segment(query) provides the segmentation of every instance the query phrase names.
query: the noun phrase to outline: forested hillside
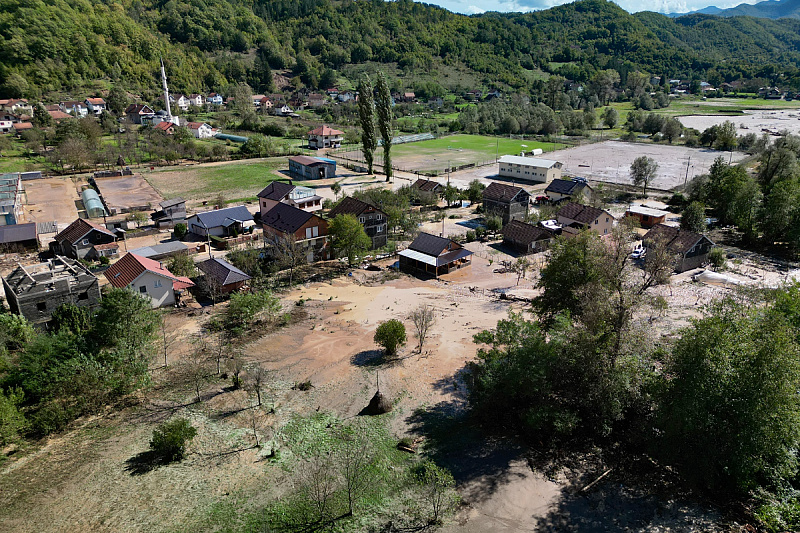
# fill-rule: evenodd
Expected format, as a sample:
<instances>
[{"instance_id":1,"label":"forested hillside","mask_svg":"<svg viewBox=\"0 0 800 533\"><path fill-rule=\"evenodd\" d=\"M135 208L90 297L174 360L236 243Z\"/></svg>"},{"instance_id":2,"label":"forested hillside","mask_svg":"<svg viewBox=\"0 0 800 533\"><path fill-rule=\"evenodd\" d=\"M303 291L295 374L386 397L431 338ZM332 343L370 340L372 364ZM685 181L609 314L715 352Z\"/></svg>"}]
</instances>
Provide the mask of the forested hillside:
<instances>
[{"instance_id":1,"label":"forested hillside","mask_svg":"<svg viewBox=\"0 0 800 533\"><path fill-rule=\"evenodd\" d=\"M98 80L110 81L147 95L157 90L158 57L163 54L175 92L223 91L228 84L246 82L259 90L270 90L273 69L289 69L295 84L319 89L380 64L404 80L395 84L410 86L413 79L434 85L434 90L456 90L476 86L534 90L550 72L581 82L588 80L597 69L615 68L623 78L632 70L673 77L705 76L712 67L725 80L785 74L787 81L796 77L800 58L800 21L718 17L695 15L674 19L654 13L630 14L606 0L585 0L531 14L487 14L469 17L413 1L293 0L122 0L113 4L92 0L0 0L0 91L6 96L30 96L90 87Z\"/></svg>"}]
</instances>

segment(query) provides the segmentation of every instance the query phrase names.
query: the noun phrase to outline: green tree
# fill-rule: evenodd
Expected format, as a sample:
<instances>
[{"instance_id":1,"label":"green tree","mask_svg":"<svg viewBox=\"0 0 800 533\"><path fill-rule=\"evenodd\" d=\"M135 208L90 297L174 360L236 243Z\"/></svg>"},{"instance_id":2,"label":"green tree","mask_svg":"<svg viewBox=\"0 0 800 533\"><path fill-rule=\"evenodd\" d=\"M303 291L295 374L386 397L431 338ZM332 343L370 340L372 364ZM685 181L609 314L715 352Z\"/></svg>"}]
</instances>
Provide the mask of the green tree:
<instances>
[{"instance_id":1,"label":"green tree","mask_svg":"<svg viewBox=\"0 0 800 533\"><path fill-rule=\"evenodd\" d=\"M633 162L630 168L630 175L634 185L639 186L641 185L643 189L643 196L646 197L647 185L655 178L658 168L658 164L651 158L647 156L638 156Z\"/></svg>"},{"instance_id":2,"label":"green tree","mask_svg":"<svg viewBox=\"0 0 800 533\"><path fill-rule=\"evenodd\" d=\"M108 94L105 99L109 110L118 117L120 117L128 106L130 102L128 95L121 87L115 85L110 89Z\"/></svg>"},{"instance_id":3,"label":"green tree","mask_svg":"<svg viewBox=\"0 0 800 533\"><path fill-rule=\"evenodd\" d=\"M611 107L607 107L604 111L602 117L603 122L609 129L613 129L617 125L619 118L618 112L615 108Z\"/></svg>"},{"instance_id":4,"label":"green tree","mask_svg":"<svg viewBox=\"0 0 800 533\"><path fill-rule=\"evenodd\" d=\"M32 122L33 125L38 128L43 128L52 126L54 122L50 114L46 110L42 103L37 103L34 108Z\"/></svg>"},{"instance_id":5,"label":"green tree","mask_svg":"<svg viewBox=\"0 0 800 533\"><path fill-rule=\"evenodd\" d=\"M737 132L736 125L731 121L727 120L717 127L716 133L716 137L713 143L715 149L723 151L731 151L737 147Z\"/></svg>"},{"instance_id":6,"label":"green tree","mask_svg":"<svg viewBox=\"0 0 800 533\"><path fill-rule=\"evenodd\" d=\"M681 333L663 374L669 378L661 412L661 425L664 436L663 451L680 469L687 478L702 486L719 491L748 491L763 483L774 487L797 473L796 450L800 442L800 353L795 329L789 328L785 317L777 310L749 308L730 299L713 305L709 314ZM796 285L794 295L785 297L796 307Z\"/></svg>"},{"instance_id":7,"label":"green tree","mask_svg":"<svg viewBox=\"0 0 800 533\"><path fill-rule=\"evenodd\" d=\"M416 468L417 479L423 491L423 497L430 510L429 523L434 524L440 524L443 516L454 508L459 501L454 489L455 481L450 472L430 461L425 461Z\"/></svg>"},{"instance_id":8,"label":"green tree","mask_svg":"<svg viewBox=\"0 0 800 533\"><path fill-rule=\"evenodd\" d=\"M467 197L471 203L475 204L482 202L482 196L483 190L487 187L477 179L473 179L468 186L467 193Z\"/></svg>"},{"instance_id":9,"label":"green tree","mask_svg":"<svg viewBox=\"0 0 800 533\"><path fill-rule=\"evenodd\" d=\"M368 169L368 173L373 174L373 165L374 153L377 147L377 140L375 126L375 103L373 93L373 87L368 75L364 74L359 83L358 90L359 95L358 106L358 111L362 133L361 139L362 143L362 148Z\"/></svg>"},{"instance_id":10,"label":"green tree","mask_svg":"<svg viewBox=\"0 0 800 533\"><path fill-rule=\"evenodd\" d=\"M701 202L693 201L684 210L681 215L681 228L698 233L702 233L706 228L705 206Z\"/></svg>"},{"instance_id":11,"label":"green tree","mask_svg":"<svg viewBox=\"0 0 800 533\"><path fill-rule=\"evenodd\" d=\"M667 120L662 128L662 132L664 136L668 141L671 144L673 141L681 136L683 129L683 125L678 119L673 117L668 119Z\"/></svg>"},{"instance_id":12,"label":"green tree","mask_svg":"<svg viewBox=\"0 0 800 533\"><path fill-rule=\"evenodd\" d=\"M188 419L184 418L178 418L171 421L161 424L154 430L150 445L151 450L162 460L166 462L180 461L185 457L186 449L189 444L197 434L197 430L193 427Z\"/></svg>"},{"instance_id":13,"label":"green tree","mask_svg":"<svg viewBox=\"0 0 800 533\"><path fill-rule=\"evenodd\" d=\"M329 224L329 233L332 239L332 245L337 254L344 257L347 257L349 266L353 266L359 258L371 248L372 242L365 232L364 228L357 218L351 214L338 214Z\"/></svg>"},{"instance_id":14,"label":"green tree","mask_svg":"<svg viewBox=\"0 0 800 533\"><path fill-rule=\"evenodd\" d=\"M275 318L279 312L281 308L280 300L267 291L261 291L254 293L238 293L231 296L230 302L225 314L225 326L230 333L237 335L243 333L244 329L252 324L261 317L265 316L270 320Z\"/></svg>"},{"instance_id":15,"label":"green tree","mask_svg":"<svg viewBox=\"0 0 800 533\"><path fill-rule=\"evenodd\" d=\"M380 324L376 330L374 337L374 342L384 348L387 356L395 356L399 347L405 345L407 340L405 326L399 320L391 319Z\"/></svg>"},{"instance_id":16,"label":"green tree","mask_svg":"<svg viewBox=\"0 0 800 533\"><path fill-rule=\"evenodd\" d=\"M4 446L20 439L21 435L29 426L24 414L19 410L24 398L24 392L19 387L15 387L4 393L0 388L0 445Z\"/></svg>"},{"instance_id":17,"label":"green tree","mask_svg":"<svg viewBox=\"0 0 800 533\"><path fill-rule=\"evenodd\" d=\"M379 72L377 82L375 88L377 93L377 97L375 101L375 106L378 128L380 132L383 143L383 165L386 176L386 181L390 181L393 174L391 156L391 150L393 131L393 123L392 100L390 88L383 72Z\"/></svg>"},{"instance_id":18,"label":"green tree","mask_svg":"<svg viewBox=\"0 0 800 533\"><path fill-rule=\"evenodd\" d=\"M54 310L49 326L52 331L61 332L69 332L76 335L81 335L89 331L92 324L92 315L91 311L88 307L78 306L72 303L65 303Z\"/></svg>"}]
</instances>

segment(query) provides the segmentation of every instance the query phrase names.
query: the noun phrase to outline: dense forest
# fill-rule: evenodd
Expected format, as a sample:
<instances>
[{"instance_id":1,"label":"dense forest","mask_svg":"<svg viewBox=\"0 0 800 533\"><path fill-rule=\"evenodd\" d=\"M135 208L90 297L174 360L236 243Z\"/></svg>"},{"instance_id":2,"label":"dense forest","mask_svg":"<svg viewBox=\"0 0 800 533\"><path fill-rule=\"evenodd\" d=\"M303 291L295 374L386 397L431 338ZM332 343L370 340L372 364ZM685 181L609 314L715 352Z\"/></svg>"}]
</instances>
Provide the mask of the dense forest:
<instances>
[{"instance_id":1,"label":"dense forest","mask_svg":"<svg viewBox=\"0 0 800 533\"><path fill-rule=\"evenodd\" d=\"M696 15L674 18L648 12L632 15L606 0L583 0L537 13L466 16L411 1L254 0L201 0L177 1L131 0L109 3L87 0L28 1L2 0L0 14L0 91L6 97L37 97L46 93L92 88L100 91L109 80L148 97L157 91L158 58L163 55L175 92L224 91L228 85L245 82L261 90L271 88L273 69L285 72L298 84L317 89L344 79L355 80L360 72L381 66L393 75L397 87L411 86L410 79L440 84L443 90L457 91L479 87L528 91L538 89L550 73L585 83L597 70L617 69L624 84L628 72L638 70L655 75L688 78L711 76L720 81L756 77L800 88L799 21Z\"/></svg>"}]
</instances>

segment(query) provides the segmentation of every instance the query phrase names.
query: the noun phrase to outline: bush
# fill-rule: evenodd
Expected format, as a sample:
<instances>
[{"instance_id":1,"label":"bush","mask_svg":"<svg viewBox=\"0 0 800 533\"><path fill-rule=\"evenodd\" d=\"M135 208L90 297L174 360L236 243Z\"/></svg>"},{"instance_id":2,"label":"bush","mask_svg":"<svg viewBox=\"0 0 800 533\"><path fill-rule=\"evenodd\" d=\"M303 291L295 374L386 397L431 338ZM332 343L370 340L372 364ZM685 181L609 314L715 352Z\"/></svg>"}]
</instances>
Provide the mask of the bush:
<instances>
[{"instance_id":1,"label":"bush","mask_svg":"<svg viewBox=\"0 0 800 533\"><path fill-rule=\"evenodd\" d=\"M186 418L180 418L172 421L161 424L154 430L152 439L150 443L151 450L166 462L179 461L184 458L187 446L196 435L197 431Z\"/></svg>"},{"instance_id":2,"label":"bush","mask_svg":"<svg viewBox=\"0 0 800 533\"><path fill-rule=\"evenodd\" d=\"M468 230L466 233L466 238L467 242L472 242L476 240L476 232L472 230Z\"/></svg>"},{"instance_id":3,"label":"bush","mask_svg":"<svg viewBox=\"0 0 800 533\"><path fill-rule=\"evenodd\" d=\"M187 225L183 223L179 223L174 226L173 232L176 239L181 240L187 235L188 231Z\"/></svg>"},{"instance_id":4,"label":"bush","mask_svg":"<svg viewBox=\"0 0 800 533\"><path fill-rule=\"evenodd\" d=\"M404 325L398 320L392 319L379 325L374 336L374 341L385 349L387 355L391 356L396 355L398 347L405 345L407 339Z\"/></svg>"},{"instance_id":5,"label":"bush","mask_svg":"<svg viewBox=\"0 0 800 533\"><path fill-rule=\"evenodd\" d=\"M711 264L713 269L716 271L724 270L726 263L726 254L723 248L715 247L709 253L709 260Z\"/></svg>"},{"instance_id":6,"label":"bush","mask_svg":"<svg viewBox=\"0 0 800 533\"><path fill-rule=\"evenodd\" d=\"M99 259L99 263L104 266L109 265L110 261L108 257L106 256L100 256Z\"/></svg>"}]
</instances>

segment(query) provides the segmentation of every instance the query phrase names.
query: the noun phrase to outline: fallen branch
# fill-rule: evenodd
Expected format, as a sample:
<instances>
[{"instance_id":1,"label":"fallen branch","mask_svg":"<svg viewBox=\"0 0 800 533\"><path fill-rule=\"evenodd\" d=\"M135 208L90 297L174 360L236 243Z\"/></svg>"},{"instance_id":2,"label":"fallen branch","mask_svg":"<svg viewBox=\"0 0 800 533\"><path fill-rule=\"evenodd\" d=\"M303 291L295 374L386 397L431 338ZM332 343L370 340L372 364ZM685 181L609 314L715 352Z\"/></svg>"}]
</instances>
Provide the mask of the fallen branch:
<instances>
[{"instance_id":1,"label":"fallen branch","mask_svg":"<svg viewBox=\"0 0 800 533\"><path fill-rule=\"evenodd\" d=\"M588 491L588 490L607 476L613 469L614 468L611 468L607 470L596 479L581 489L580 490L579 492L584 492Z\"/></svg>"}]
</instances>

